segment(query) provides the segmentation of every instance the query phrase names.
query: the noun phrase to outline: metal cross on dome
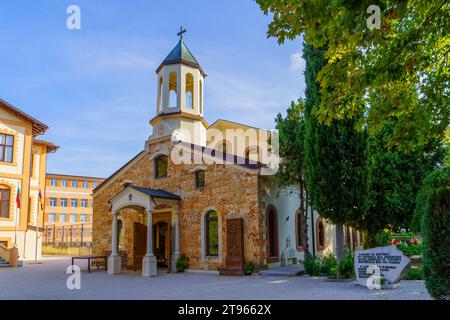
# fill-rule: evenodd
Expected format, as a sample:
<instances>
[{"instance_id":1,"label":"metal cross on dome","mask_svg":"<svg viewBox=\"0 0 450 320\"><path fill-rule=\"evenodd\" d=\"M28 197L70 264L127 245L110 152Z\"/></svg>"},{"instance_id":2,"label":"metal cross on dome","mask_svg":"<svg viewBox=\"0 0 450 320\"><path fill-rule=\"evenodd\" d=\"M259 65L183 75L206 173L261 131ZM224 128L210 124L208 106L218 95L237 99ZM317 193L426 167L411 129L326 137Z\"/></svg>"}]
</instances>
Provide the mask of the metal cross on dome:
<instances>
[{"instance_id":1,"label":"metal cross on dome","mask_svg":"<svg viewBox=\"0 0 450 320\"><path fill-rule=\"evenodd\" d=\"M177 36L181 37L180 38L181 41L183 38L183 34L187 32L187 30L185 29L182 28L184 27L180 27L180 32L177 33Z\"/></svg>"}]
</instances>

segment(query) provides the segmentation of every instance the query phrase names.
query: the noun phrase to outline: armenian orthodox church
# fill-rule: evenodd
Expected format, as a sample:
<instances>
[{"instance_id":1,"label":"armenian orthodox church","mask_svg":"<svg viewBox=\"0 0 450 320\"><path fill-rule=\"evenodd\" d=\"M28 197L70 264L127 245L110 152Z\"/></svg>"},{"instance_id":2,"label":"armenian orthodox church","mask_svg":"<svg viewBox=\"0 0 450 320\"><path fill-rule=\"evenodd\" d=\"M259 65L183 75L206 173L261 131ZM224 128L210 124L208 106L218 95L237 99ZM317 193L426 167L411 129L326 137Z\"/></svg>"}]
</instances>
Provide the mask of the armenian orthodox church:
<instances>
[{"instance_id":1,"label":"armenian orthodox church","mask_svg":"<svg viewBox=\"0 0 450 320\"><path fill-rule=\"evenodd\" d=\"M249 261L255 264L257 270L293 263L303 258L301 235L301 222L298 215L299 199L298 192L278 188L273 163L276 157L272 155L268 144L270 132L242 124L220 119L209 125L203 116L206 107L203 102L206 74L183 40L180 32L180 41L156 70L157 96L155 116L149 121L154 130L145 142L143 150L130 160L94 190L94 248L97 254L108 255L108 273L116 274L127 268L142 270L143 276L155 276L158 272L172 272L176 270L176 261L182 254L189 259L188 270L205 270L231 275L240 275L245 262ZM319 255L334 250L334 227L321 219L318 213L308 210L308 217L310 249ZM347 241L352 246L358 246L361 240L358 232L347 229Z\"/></svg>"}]
</instances>

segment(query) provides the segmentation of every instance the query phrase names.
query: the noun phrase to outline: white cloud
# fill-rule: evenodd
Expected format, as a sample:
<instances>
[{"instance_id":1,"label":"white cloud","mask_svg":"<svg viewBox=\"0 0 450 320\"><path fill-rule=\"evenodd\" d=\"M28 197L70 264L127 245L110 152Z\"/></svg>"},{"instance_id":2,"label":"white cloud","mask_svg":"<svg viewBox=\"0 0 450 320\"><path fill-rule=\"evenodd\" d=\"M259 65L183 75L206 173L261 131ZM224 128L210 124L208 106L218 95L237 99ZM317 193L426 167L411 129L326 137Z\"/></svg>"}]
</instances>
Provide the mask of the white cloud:
<instances>
[{"instance_id":1,"label":"white cloud","mask_svg":"<svg viewBox=\"0 0 450 320\"><path fill-rule=\"evenodd\" d=\"M303 59L302 55L303 54L298 52L293 54L292 54L290 58L291 62L290 67L291 70L297 72L299 71L303 73L304 70L305 72L306 65L306 61Z\"/></svg>"}]
</instances>

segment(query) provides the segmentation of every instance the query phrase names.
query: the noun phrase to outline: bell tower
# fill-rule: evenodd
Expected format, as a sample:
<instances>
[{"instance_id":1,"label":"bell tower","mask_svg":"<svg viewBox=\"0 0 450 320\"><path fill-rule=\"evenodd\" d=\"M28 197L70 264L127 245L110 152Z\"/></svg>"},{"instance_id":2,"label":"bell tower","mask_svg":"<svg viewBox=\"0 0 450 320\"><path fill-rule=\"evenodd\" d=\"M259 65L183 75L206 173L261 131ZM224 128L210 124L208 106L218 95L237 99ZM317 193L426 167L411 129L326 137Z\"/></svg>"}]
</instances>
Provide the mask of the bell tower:
<instances>
[{"instance_id":1,"label":"bell tower","mask_svg":"<svg viewBox=\"0 0 450 320\"><path fill-rule=\"evenodd\" d=\"M205 145L206 141L206 132L207 124L203 117L203 85L206 75L198 62L187 47L183 39L183 35L187 30L182 28L178 34L180 39L178 43L160 65L156 70L157 76L157 94L156 117L150 121L153 127L153 133L150 140L170 134L175 130L181 132L188 142ZM165 128L161 127L161 122L164 122ZM190 134L190 139L187 138Z\"/></svg>"}]
</instances>

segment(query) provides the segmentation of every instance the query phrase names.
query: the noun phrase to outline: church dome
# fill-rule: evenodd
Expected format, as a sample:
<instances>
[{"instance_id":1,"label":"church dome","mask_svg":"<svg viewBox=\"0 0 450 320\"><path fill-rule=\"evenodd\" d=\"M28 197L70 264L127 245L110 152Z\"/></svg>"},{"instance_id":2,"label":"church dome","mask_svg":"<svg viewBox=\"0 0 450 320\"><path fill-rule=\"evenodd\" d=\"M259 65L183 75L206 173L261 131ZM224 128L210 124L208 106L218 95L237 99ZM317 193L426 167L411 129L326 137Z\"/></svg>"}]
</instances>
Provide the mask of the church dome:
<instances>
[{"instance_id":1,"label":"church dome","mask_svg":"<svg viewBox=\"0 0 450 320\"><path fill-rule=\"evenodd\" d=\"M181 63L190 66L197 68L201 73L203 77L207 77L205 73L199 64L182 39L178 43L160 65L156 71L157 74L163 66L168 65Z\"/></svg>"}]
</instances>

